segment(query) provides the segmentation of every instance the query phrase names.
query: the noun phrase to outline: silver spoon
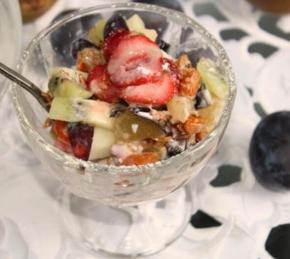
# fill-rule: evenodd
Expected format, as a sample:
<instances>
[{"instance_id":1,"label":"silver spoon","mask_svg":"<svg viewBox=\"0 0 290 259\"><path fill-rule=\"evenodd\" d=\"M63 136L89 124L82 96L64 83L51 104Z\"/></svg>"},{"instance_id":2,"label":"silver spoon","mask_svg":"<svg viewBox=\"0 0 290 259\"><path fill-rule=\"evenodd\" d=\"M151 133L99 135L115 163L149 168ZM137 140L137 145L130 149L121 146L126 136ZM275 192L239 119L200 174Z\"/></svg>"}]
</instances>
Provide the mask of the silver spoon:
<instances>
[{"instance_id":1,"label":"silver spoon","mask_svg":"<svg viewBox=\"0 0 290 259\"><path fill-rule=\"evenodd\" d=\"M47 111L49 111L50 105L49 98L48 94L42 91L34 84L29 80L14 70L13 70L2 63L0 61L0 73L6 77L7 78L14 82L18 85L23 88L36 98L37 100L43 108Z\"/></svg>"}]
</instances>

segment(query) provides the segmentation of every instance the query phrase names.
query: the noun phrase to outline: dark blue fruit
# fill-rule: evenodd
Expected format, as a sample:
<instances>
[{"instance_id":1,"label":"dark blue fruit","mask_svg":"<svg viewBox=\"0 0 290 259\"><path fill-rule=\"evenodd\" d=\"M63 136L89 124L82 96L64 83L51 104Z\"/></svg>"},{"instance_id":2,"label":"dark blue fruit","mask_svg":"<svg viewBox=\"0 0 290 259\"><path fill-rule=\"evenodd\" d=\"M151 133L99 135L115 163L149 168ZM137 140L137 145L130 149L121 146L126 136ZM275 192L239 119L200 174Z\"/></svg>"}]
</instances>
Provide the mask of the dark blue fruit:
<instances>
[{"instance_id":1,"label":"dark blue fruit","mask_svg":"<svg viewBox=\"0 0 290 259\"><path fill-rule=\"evenodd\" d=\"M286 111L280 111L282 112L277 112L264 117L255 130L251 140L249 153L251 166L254 174L258 181L264 186L272 190L285 189L290 189L290 112Z\"/></svg>"},{"instance_id":2,"label":"dark blue fruit","mask_svg":"<svg viewBox=\"0 0 290 259\"><path fill-rule=\"evenodd\" d=\"M206 85L202 84L198 91L196 95L196 99L194 107L196 108L194 109L199 109L208 107L210 105L210 101L207 98L205 92L207 91L205 86Z\"/></svg>"},{"instance_id":3,"label":"dark blue fruit","mask_svg":"<svg viewBox=\"0 0 290 259\"><path fill-rule=\"evenodd\" d=\"M104 30L104 38L107 38L112 33L115 31L119 30L123 30L127 31L129 30L126 23L125 19L119 14L115 14L107 21Z\"/></svg>"},{"instance_id":4,"label":"dark blue fruit","mask_svg":"<svg viewBox=\"0 0 290 259\"><path fill-rule=\"evenodd\" d=\"M69 123L68 125L68 129L69 139L72 147L73 153L76 157L84 160L88 160L91 147L94 130L94 127L90 126L86 124L78 123Z\"/></svg>"},{"instance_id":5,"label":"dark blue fruit","mask_svg":"<svg viewBox=\"0 0 290 259\"><path fill-rule=\"evenodd\" d=\"M100 15L93 15L88 15L83 17L79 19L73 20L60 27L57 31L53 32L50 37L52 47L57 54L55 56L58 60L59 65L67 66L71 66L75 64L75 61L72 55L71 50L71 42L77 38L85 37L85 35L91 27L93 27L96 23L101 17ZM62 12L56 16L52 22L55 22L61 19L65 16L77 10L71 9Z\"/></svg>"},{"instance_id":6,"label":"dark blue fruit","mask_svg":"<svg viewBox=\"0 0 290 259\"><path fill-rule=\"evenodd\" d=\"M174 140L170 141L166 144L167 154L170 157L175 156L180 153L184 151L186 147L186 142L184 141L177 141Z\"/></svg>"},{"instance_id":7,"label":"dark blue fruit","mask_svg":"<svg viewBox=\"0 0 290 259\"><path fill-rule=\"evenodd\" d=\"M77 53L83 49L86 48L97 48L97 46L93 43L85 39L81 38L82 39L77 39L72 42L71 47L71 54L74 59L78 58L77 57Z\"/></svg>"},{"instance_id":8,"label":"dark blue fruit","mask_svg":"<svg viewBox=\"0 0 290 259\"><path fill-rule=\"evenodd\" d=\"M170 46L171 45L166 42L160 39L157 43L160 49L166 52L169 50Z\"/></svg>"}]
</instances>

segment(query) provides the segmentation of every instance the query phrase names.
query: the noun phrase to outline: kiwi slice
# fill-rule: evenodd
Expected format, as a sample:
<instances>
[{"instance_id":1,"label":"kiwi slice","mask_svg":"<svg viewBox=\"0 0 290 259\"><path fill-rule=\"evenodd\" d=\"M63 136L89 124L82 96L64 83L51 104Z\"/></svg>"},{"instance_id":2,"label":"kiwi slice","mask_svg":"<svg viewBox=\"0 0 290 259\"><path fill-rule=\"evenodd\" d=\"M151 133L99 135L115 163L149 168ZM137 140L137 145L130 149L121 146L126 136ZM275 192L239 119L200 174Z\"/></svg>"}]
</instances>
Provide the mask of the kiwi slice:
<instances>
[{"instance_id":1,"label":"kiwi slice","mask_svg":"<svg viewBox=\"0 0 290 259\"><path fill-rule=\"evenodd\" d=\"M50 93L55 97L57 97L77 98L77 97L86 99L91 97L93 94L90 92L84 89L83 87L76 83L70 80L61 78L59 77L53 76L50 80L48 86Z\"/></svg>"},{"instance_id":2,"label":"kiwi slice","mask_svg":"<svg viewBox=\"0 0 290 259\"><path fill-rule=\"evenodd\" d=\"M49 118L55 120L59 120L69 122L77 122L81 121L83 116L79 113L75 107L74 102L76 102L76 100L62 97L55 97L52 102L51 105L49 113Z\"/></svg>"},{"instance_id":3,"label":"kiwi slice","mask_svg":"<svg viewBox=\"0 0 290 259\"><path fill-rule=\"evenodd\" d=\"M89 100L77 98L73 98L55 97L52 102L51 107L49 113L49 118L54 120L58 120L70 122L83 122L95 126L104 127L102 128L112 129L114 124L114 119L110 117L111 112L113 108L111 104L102 101L94 100Z\"/></svg>"},{"instance_id":4,"label":"kiwi slice","mask_svg":"<svg viewBox=\"0 0 290 259\"><path fill-rule=\"evenodd\" d=\"M209 59L205 58L201 58L197 64L197 69L201 76L202 80L210 92L219 98L223 99L227 96L228 92L228 86L225 81L221 73L218 69L213 61Z\"/></svg>"}]
</instances>

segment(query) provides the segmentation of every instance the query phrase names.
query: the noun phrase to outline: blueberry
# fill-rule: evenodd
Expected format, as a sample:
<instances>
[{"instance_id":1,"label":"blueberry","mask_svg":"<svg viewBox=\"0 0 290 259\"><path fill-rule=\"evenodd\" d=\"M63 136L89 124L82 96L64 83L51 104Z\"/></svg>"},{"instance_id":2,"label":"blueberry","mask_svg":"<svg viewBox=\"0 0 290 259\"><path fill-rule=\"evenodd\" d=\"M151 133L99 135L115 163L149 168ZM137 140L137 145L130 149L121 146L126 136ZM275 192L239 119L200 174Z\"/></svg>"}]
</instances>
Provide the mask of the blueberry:
<instances>
[{"instance_id":1,"label":"blueberry","mask_svg":"<svg viewBox=\"0 0 290 259\"><path fill-rule=\"evenodd\" d=\"M265 187L273 190L284 189L290 189L290 115L290 111L281 111L269 115L263 118L256 128L252 137L249 151L250 163L254 174L257 180Z\"/></svg>"},{"instance_id":2,"label":"blueberry","mask_svg":"<svg viewBox=\"0 0 290 259\"><path fill-rule=\"evenodd\" d=\"M196 108L194 109L199 109L208 107L210 104L211 103L209 99L208 101L208 95L210 95L210 94L204 84L202 84L198 91L196 95L195 103L194 107Z\"/></svg>"},{"instance_id":3,"label":"blueberry","mask_svg":"<svg viewBox=\"0 0 290 259\"><path fill-rule=\"evenodd\" d=\"M104 38L108 37L111 33L117 30L123 30L128 31L128 28L125 19L119 14L115 14L107 21L104 30Z\"/></svg>"},{"instance_id":4,"label":"blueberry","mask_svg":"<svg viewBox=\"0 0 290 259\"><path fill-rule=\"evenodd\" d=\"M81 38L73 41L71 45L71 54L74 59L78 58L77 57L77 53L83 49L86 48L97 48L97 46L93 43L85 39Z\"/></svg>"},{"instance_id":5,"label":"blueberry","mask_svg":"<svg viewBox=\"0 0 290 259\"><path fill-rule=\"evenodd\" d=\"M180 141L173 140L169 141L166 145L167 151L167 155L170 157L174 156L182 152L186 149L186 142L184 141Z\"/></svg>"},{"instance_id":6,"label":"blueberry","mask_svg":"<svg viewBox=\"0 0 290 259\"><path fill-rule=\"evenodd\" d=\"M91 126L85 124L79 123L69 123L68 126L68 131L70 142L72 147L73 153L76 157L84 160L88 160L91 147L94 130L95 129Z\"/></svg>"},{"instance_id":7,"label":"blueberry","mask_svg":"<svg viewBox=\"0 0 290 259\"><path fill-rule=\"evenodd\" d=\"M159 47L159 48L164 51L167 52L170 47L170 46L171 45L166 42L160 39L160 41L159 39L157 43Z\"/></svg>"},{"instance_id":8,"label":"blueberry","mask_svg":"<svg viewBox=\"0 0 290 259\"><path fill-rule=\"evenodd\" d=\"M68 66L72 66L75 62L71 52L70 53L71 48L71 44L74 39L84 37L90 28L94 26L96 22L100 19L100 15L88 15L79 19L73 20L63 25L57 30L51 34L50 39L52 47L57 54L56 57L58 60L59 65ZM74 12L74 9L64 11L58 15L54 18L53 22L55 22L62 18L66 15Z\"/></svg>"}]
</instances>

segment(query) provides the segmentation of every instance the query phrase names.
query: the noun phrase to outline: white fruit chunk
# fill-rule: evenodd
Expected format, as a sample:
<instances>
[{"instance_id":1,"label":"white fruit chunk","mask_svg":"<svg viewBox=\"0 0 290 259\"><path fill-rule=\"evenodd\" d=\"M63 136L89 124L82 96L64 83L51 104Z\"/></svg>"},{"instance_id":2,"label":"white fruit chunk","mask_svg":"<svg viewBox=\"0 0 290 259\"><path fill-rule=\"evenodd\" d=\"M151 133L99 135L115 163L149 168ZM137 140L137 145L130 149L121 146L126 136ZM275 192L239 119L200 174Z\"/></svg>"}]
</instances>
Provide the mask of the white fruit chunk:
<instances>
[{"instance_id":1,"label":"white fruit chunk","mask_svg":"<svg viewBox=\"0 0 290 259\"><path fill-rule=\"evenodd\" d=\"M193 110L193 100L190 98L183 96L174 96L168 104L167 103L167 108L169 112L172 117L173 121L178 121L183 123L188 119L191 114Z\"/></svg>"},{"instance_id":2,"label":"white fruit chunk","mask_svg":"<svg viewBox=\"0 0 290 259\"><path fill-rule=\"evenodd\" d=\"M110 156L110 151L112 146L115 142L115 137L112 131L102 128L96 127L95 126L94 131L93 139L89 156L89 160L93 160L100 159Z\"/></svg>"},{"instance_id":3,"label":"white fruit chunk","mask_svg":"<svg viewBox=\"0 0 290 259\"><path fill-rule=\"evenodd\" d=\"M112 106L108 103L102 101L94 100L88 100L76 98L74 99L59 97L55 97L52 102L51 107L49 113L49 118L51 119L64 121L71 122L79 122L81 121L92 125L101 127L109 129L113 129L114 119L110 117Z\"/></svg>"},{"instance_id":4,"label":"white fruit chunk","mask_svg":"<svg viewBox=\"0 0 290 259\"><path fill-rule=\"evenodd\" d=\"M155 30L151 29L146 29L143 20L136 14L135 14L125 21L130 31L139 33L143 34L147 37L153 41L155 41L157 37L157 33Z\"/></svg>"},{"instance_id":5,"label":"white fruit chunk","mask_svg":"<svg viewBox=\"0 0 290 259\"><path fill-rule=\"evenodd\" d=\"M50 71L51 77L59 77L63 79L67 79L72 81L80 85L85 86L86 86L86 82L88 75L87 73L83 72L77 70L64 67L55 67Z\"/></svg>"},{"instance_id":6,"label":"white fruit chunk","mask_svg":"<svg viewBox=\"0 0 290 259\"><path fill-rule=\"evenodd\" d=\"M197 69L201 76L202 80L205 84L209 91L216 96L222 99L223 99L227 96L228 92L228 87L224 79L221 74L218 70L215 64L212 60L204 58L201 58L197 64Z\"/></svg>"}]
</instances>

